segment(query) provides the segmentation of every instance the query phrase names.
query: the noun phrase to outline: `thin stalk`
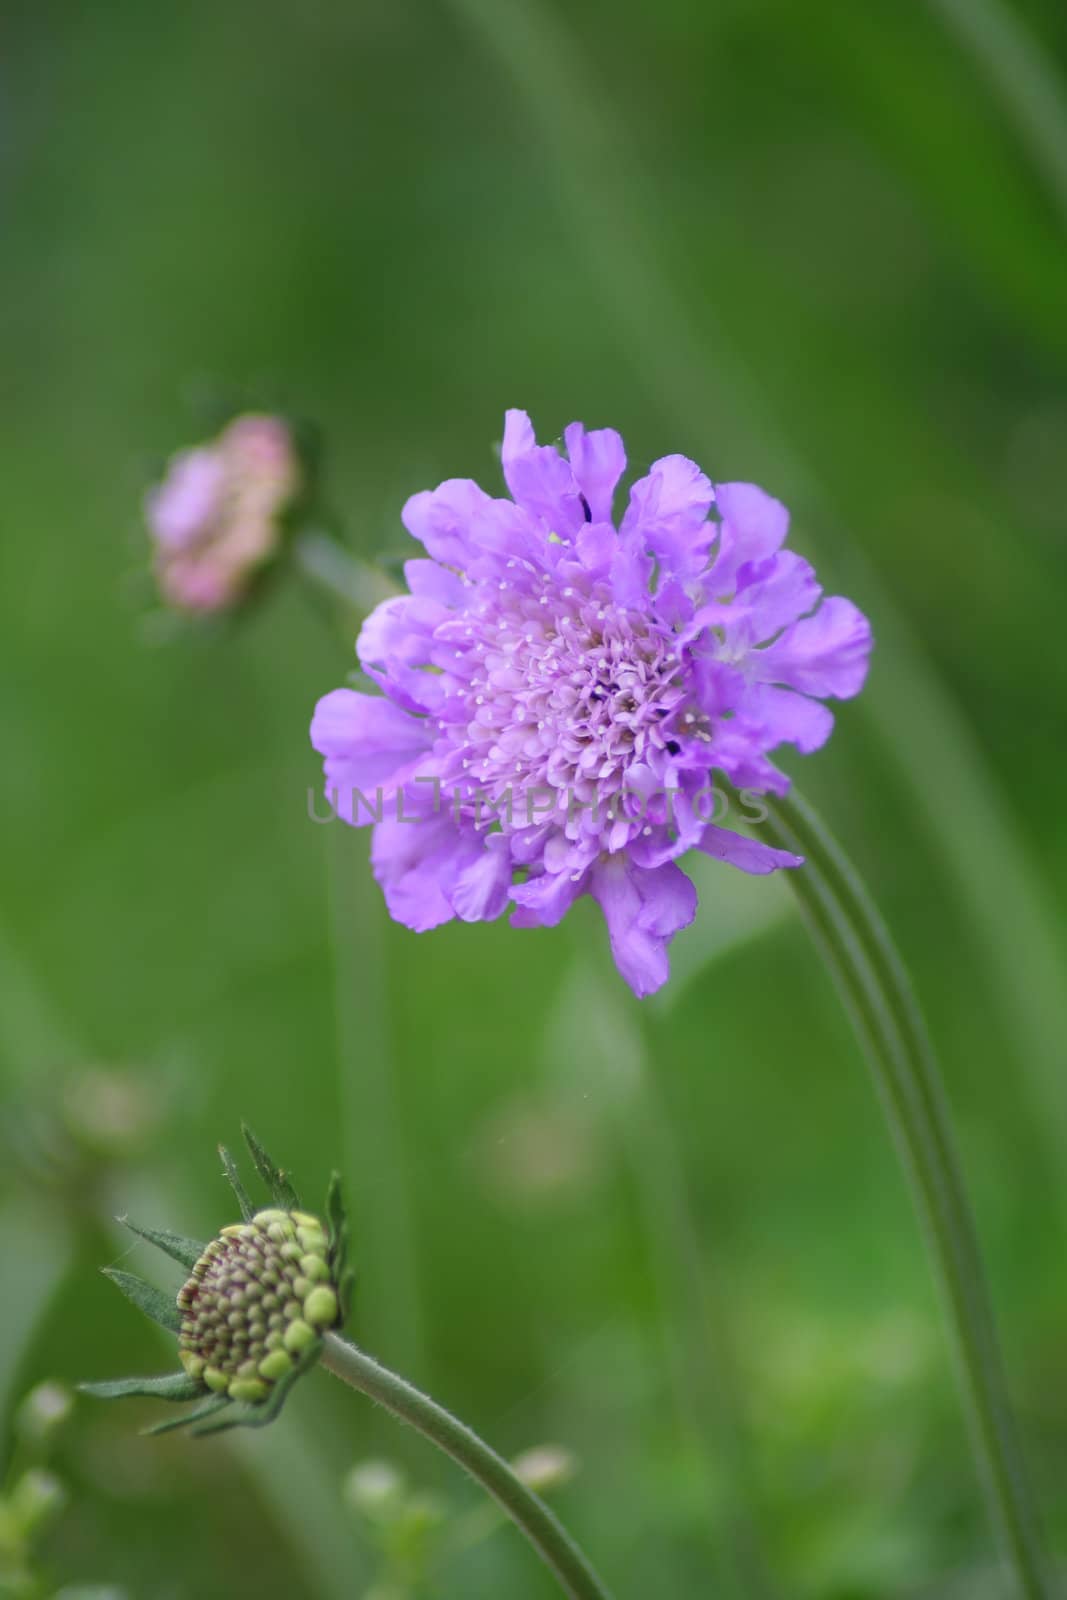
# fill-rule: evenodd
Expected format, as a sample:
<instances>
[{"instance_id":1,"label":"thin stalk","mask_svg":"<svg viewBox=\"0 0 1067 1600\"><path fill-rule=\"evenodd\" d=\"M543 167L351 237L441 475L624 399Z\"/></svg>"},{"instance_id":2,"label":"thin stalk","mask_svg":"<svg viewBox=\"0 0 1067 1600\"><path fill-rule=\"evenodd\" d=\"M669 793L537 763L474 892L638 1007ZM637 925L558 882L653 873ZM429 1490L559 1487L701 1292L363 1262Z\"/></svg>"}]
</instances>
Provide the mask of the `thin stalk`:
<instances>
[{"instance_id":1,"label":"thin stalk","mask_svg":"<svg viewBox=\"0 0 1067 1600\"><path fill-rule=\"evenodd\" d=\"M393 596L398 592L395 584L379 569L361 561L333 536L317 528L305 528L297 533L292 542L292 558L303 575L332 599L359 615L373 610L380 602Z\"/></svg>"},{"instance_id":2,"label":"thin stalk","mask_svg":"<svg viewBox=\"0 0 1067 1600\"><path fill-rule=\"evenodd\" d=\"M506 1462L468 1427L426 1395L333 1332L325 1338L323 1365L332 1373L418 1431L471 1475L493 1498L526 1537L572 1600L611 1600L610 1593L579 1548L547 1505L518 1478Z\"/></svg>"},{"instance_id":3,"label":"thin stalk","mask_svg":"<svg viewBox=\"0 0 1067 1600\"><path fill-rule=\"evenodd\" d=\"M991 1512L1000 1533L1019 1594L1030 1600L1048 1600L1052 1592L1037 1517L1025 1474L977 1239L950 1127L947 1104L934 1051L907 974L885 926L859 876L815 812L794 790L790 799L765 799L769 817L761 826L761 838L805 857L805 866L787 874L865 1050L924 1228L956 1355L962 1391Z\"/></svg>"},{"instance_id":4,"label":"thin stalk","mask_svg":"<svg viewBox=\"0 0 1067 1600\"><path fill-rule=\"evenodd\" d=\"M338 1107L344 1168L356 1190L357 1210L375 1224L363 1238L366 1278L379 1286L375 1300L383 1320L377 1332L402 1354L405 1364L420 1371L424 1365L423 1328L415 1230L386 1005L386 959L377 907L371 907L364 874L353 857L353 841L333 828L327 860L337 1044ZM292 542L292 558L303 576L343 614L345 629L398 591L384 574L358 560L336 537L318 527L299 529Z\"/></svg>"}]
</instances>

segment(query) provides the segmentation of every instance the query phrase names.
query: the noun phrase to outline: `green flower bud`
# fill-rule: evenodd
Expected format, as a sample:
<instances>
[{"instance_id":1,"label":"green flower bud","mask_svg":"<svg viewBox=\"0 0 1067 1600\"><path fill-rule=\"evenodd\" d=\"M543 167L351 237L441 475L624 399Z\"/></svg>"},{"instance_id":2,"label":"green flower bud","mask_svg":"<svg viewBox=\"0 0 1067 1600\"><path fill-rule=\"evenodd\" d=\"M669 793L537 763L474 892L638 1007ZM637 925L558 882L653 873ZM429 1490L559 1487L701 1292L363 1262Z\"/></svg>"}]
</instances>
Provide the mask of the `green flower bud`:
<instances>
[{"instance_id":1,"label":"green flower bud","mask_svg":"<svg viewBox=\"0 0 1067 1600\"><path fill-rule=\"evenodd\" d=\"M244 1220L227 1226L208 1245L169 1230L126 1222L133 1232L182 1265L189 1275L174 1301L153 1284L129 1272L106 1267L105 1274L134 1306L156 1323L178 1335L180 1370L160 1376L109 1378L78 1386L103 1400L139 1395L174 1402L194 1401L191 1411L149 1429L154 1434L185 1426L195 1435L213 1434L238 1426L264 1426L278 1415L294 1382L320 1356L327 1331L341 1326L354 1279L348 1260L349 1228L338 1176L332 1177L325 1201L329 1227L302 1209L290 1177L276 1165L250 1129L242 1125L245 1144L272 1204L255 1212L231 1151L219 1145L224 1172ZM63 1411L62 1395L44 1388L34 1397L19 1425L26 1434L44 1433ZM11 1513L11 1496L0 1496L0 1545Z\"/></svg>"},{"instance_id":2,"label":"green flower bud","mask_svg":"<svg viewBox=\"0 0 1067 1600\"><path fill-rule=\"evenodd\" d=\"M284 1377L293 1370L293 1363L287 1352L282 1349L274 1349L259 1363L258 1374L262 1377L272 1381Z\"/></svg>"},{"instance_id":3,"label":"green flower bud","mask_svg":"<svg viewBox=\"0 0 1067 1600\"><path fill-rule=\"evenodd\" d=\"M306 1321L319 1328L329 1328L338 1321L338 1300L333 1287L321 1285L312 1289L305 1299L303 1308Z\"/></svg>"},{"instance_id":4,"label":"green flower bud","mask_svg":"<svg viewBox=\"0 0 1067 1600\"><path fill-rule=\"evenodd\" d=\"M314 1329L305 1322L298 1319L291 1322L285 1332L283 1340L285 1349L294 1353L300 1353L313 1343L316 1337Z\"/></svg>"},{"instance_id":5,"label":"green flower bud","mask_svg":"<svg viewBox=\"0 0 1067 1600\"><path fill-rule=\"evenodd\" d=\"M339 1298L330 1280L327 1240L321 1225L307 1213L270 1208L257 1212L250 1222L228 1226L207 1246L178 1295L180 1357L186 1372L213 1392L252 1406L267 1401L275 1384L293 1374L294 1360L317 1342L322 1332L340 1322Z\"/></svg>"},{"instance_id":6,"label":"green flower bud","mask_svg":"<svg viewBox=\"0 0 1067 1600\"><path fill-rule=\"evenodd\" d=\"M268 1382L253 1376L238 1377L231 1381L228 1392L232 1399L249 1403L258 1403L266 1399L269 1393L270 1386Z\"/></svg>"}]
</instances>

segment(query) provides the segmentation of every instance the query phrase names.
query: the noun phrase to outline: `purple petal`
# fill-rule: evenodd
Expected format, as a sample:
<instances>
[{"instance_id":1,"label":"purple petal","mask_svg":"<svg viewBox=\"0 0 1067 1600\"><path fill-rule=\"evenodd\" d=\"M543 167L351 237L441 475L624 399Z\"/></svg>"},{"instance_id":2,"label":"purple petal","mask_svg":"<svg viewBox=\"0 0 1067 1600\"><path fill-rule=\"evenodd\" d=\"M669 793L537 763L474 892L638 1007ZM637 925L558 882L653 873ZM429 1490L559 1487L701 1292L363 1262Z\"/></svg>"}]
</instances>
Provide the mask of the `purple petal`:
<instances>
[{"instance_id":1,"label":"purple petal","mask_svg":"<svg viewBox=\"0 0 1067 1600\"><path fill-rule=\"evenodd\" d=\"M521 456L527 455L536 448L536 435L529 414L517 408L510 408L505 412L505 425L501 456L505 477L512 461Z\"/></svg>"},{"instance_id":2,"label":"purple petal","mask_svg":"<svg viewBox=\"0 0 1067 1600\"><path fill-rule=\"evenodd\" d=\"M465 922L491 920L500 915L507 905L512 872L506 837L499 833L485 838L479 853L458 874L449 897L456 915Z\"/></svg>"},{"instance_id":3,"label":"purple petal","mask_svg":"<svg viewBox=\"0 0 1067 1600\"><path fill-rule=\"evenodd\" d=\"M381 602L365 619L357 639L356 652L362 664L380 665L394 657L410 665L427 664L431 659L433 629L449 618L448 609L435 599L410 595L399 595Z\"/></svg>"},{"instance_id":4,"label":"purple petal","mask_svg":"<svg viewBox=\"0 0 1067 1600\"><path fill-rule=\"evenodd\" d=\"M502 465L506 483L515 502L530 513L543 519L556 534L576 533L586 520L579 489L569 463L552 446L538 447L529 418L525 412L510 410L506 414L505 431L502 452Z\"/></svg>"},{"instance_id":5,"label":"purple petal","mask_svg":"<svg viewBox=\"0 0 1067 1600\"><path fill-rule=\"evenodd\" d=\"M692 920L696 909L696 893L685 874L670 861L654 869L637 868L623 856L597 862L590 873L590 890L602 908L607 923L613 956L622 976L639 997L645 997L661 987L670 973L665 942L680 928Z\"/></svg>"},{"instance_id":6,"label":"purple petal","mask_svg":"<svg viewBox=\"0 0 1067 1600\"><path fill-rule=\"evenodd\" d=\"M611 523L615 489L626 467L626 455L621 435L613 429L607 428L587 432L581 422L574 422L565 430L564 439L575 478L588 505L591 521Z\"/></svg>"},{"instance_id":7,"label":"purple petal","mask_svg":"<svg viewBox=\"0 0 1067 1600\"><path fill-rule=\"evenodd\" d=\"M760 643L773 638L780 630L812 610L821 597L822 591L810 564L792 552L786 550L753 567L747 563L738 574L738 595L735 608L751 643Z\"/></svg>"},{"instance_id":8,"label":"purple petal","mask_svg":"<svg viewBox=\"0 0 1067 1600\"><path fill-rule=\"evenodd\" d=\"M643 902L638 921L643 930L655 936L668 939L695 919L698 901L696 888L684 871L671 860L642 873L639 883L639 891Z\"/></svg>"},{"instance_id":9,"label":"purple petal","mask_svg":"<svg viewBox=\"0 0 1067 1600\"><path fill-rule=\"evenodd\" d=\"M473 577L490 577L496 574L499 564L497 558L543 560L545 552L544 531L530 512L505 499L488 498L471 521L471 534L473 541L484 555L468 564L468 574Z\"/></svg>"},{"instance_id":10,"label":"purple petal","mask_svg":"<svg viewBox=\"0 0 1067 1600\"><path fill-rule=\"evenodd\" d=\"M789 690L759 683L750 690L744 710L744 721L755 723L767 749L786 741L792 743L803 753L808 754L821 747L829 737L834 723L834 714L820 702Z\"/></svg>"},{"instance_id":11,"label":"purple petal","mask_svg":"<svg viewBox=\"0 0 1067 1600\"><path fill-rule=\"evenodd\" d=\"M422 542L431 557L449 566L463 568L477 552L470 535L470 527L477 514L491 498L471 479L453 479L444 481L436 490L417 493L406 502L401 513L402 521L410 534Z\"/></svg>"},{"instance_id":12,"label":"purple petal","mask_svg":"<svg viewBox=\"0 0 1067 1600\"><path fill-rule=\"evenodd\" d=\"M653 551L668 572L681 578L696 576L704 567L715 528L706 519L716 496L709 479L695 463L680 454L656 460L648 475L632 485L629 505L621 525L621 532L638 532L644 545Z\"/></svg>"},{"instance_id":13,"label":"purple petal","mask_svg":"<svg viewBox=\"0 0 1067 1600\"><path fill-rule=\"evenodd\" d=\"M872 641L870 623L850 601L841 597L829 597L814 614L795 623L773 644L753 655L752 660L760 681L783 684L809 695L848 698L858 693L866 678Z\"/></svg>"},{"instance_id":14,"label":"purple petal","mask_svg":"<svg viewBox=\"0 0 1067 1600\"><path fill-rule=\"evenodd\" d=\"M576 547L579 560L586 571L601 576L609 572L618 547L618 537L611 523L594 521L583 525L577 536Z\"/></svg>"},{"instance_id":15,"label":"purple petal","mask_svg":"<svg viewBox=\"0 0 1067 1600\"><path fill-rule=\"evenodd\" d=\"M176 551L194 543L208 531L222 506L226 485L226 463L218 449L204 447L182 453L171 462L165 479L147 497L145 511L150 529L157 542L168 551Z\"/></svg>"},{"instance_id":16,"label":"purple petal","mask_svg":"<svg viewBox=\"0 0 1067 1600\"><path fill-rule=\"evenodd\" d=\"M649 585L654 563L652 557L647 554L639 532L632 529L627 535L620 534L611 567L611 584L613 597L618 604L626 609L641 610L649 606Z\"/></svg>"},{"instance_id":17,"label":"purple petal","mask_svg":"<svg viewBox=\"0 0 1067 1600\"><path fill-rule=\"evenodd\" d=\"M330 692L317 703L311 727L311 744L324 758L326 792L339 816L356 826L372 820L379 786L394 786L429 749L432 734L426 722L403 711L389 701L343 688Z\"/></svg>"},{"instance_id":18,"label":"purple petal","mask_svg":"<svg viewBox=\"0 0 1067 1600\"><path fill-rule=\"evenodd\" d=\"M442 712L453 682L448 676L455 668L455 643L437 637L439 628L455 620L455 613L438 601L424 596L400 595L381 602L365 620L355 646L363 670L406 709L438 715Z\"/></svg>"},{"instance_id":19,"label":"purple petal","mask_svg":"<svg viewBox=\"0 0 1067 1600\"><path fill-rule=\"evenodd\" d=\"M567 872L547 873L512 886L509 895L518 908L511 916L511 924L516 927L555 926L560 922L576 899L585 891L584 874Z\"/></svg>"},{"instance_id":20,"label":"purple petal","mask_svg":"<svg viewBox=\"0 0 1067 1600\"><path fill-rule=\"evenodd\" d=\"M658 620L670 628L679 629L691 622L694 614L693 602L682 583L676 577L670 577L658 587L655 598L655 613Z\"/></svg>"},{"instance_id":21,"label":"purple petal","mask_svg":"<svg viewBox=\"0 0 1067 1600\"><path fill-rule=\"evenodd\" d=\"M719 826L711 825L706 830L697 848L712 857L753 875L765 875L783 868L795 868L803 865L804 858L787 851L779 850Z\"/></svg>"},{"instance_id":22,"label":"purple petal","mask_svg":"<svg viewBox=\"0 0 1067 1600\"><path fill-rule=\"evenodd\" d=\"M415 558L404 562L404 575L411 595L433 601L448 608L458 610L463 608L467 600L467 592L461 579L456 573L432 560Z\"/></svg>"},{"instance_id":23,"label":"purple petal","mask_svg":"<svg viewBox=\"0 0 1067 1600\"><path fill-rule=\"evenodd\" d=\"M709 581L710 591L716 594L729 592L738 571L746 563L760 562L780 549L788 533L789 513L783 504L755 485L747 483L727 483L716 486L716 501L722 520L718 552Z\"/></svg>"},{"instance_id":24,"label":"purple petal","mask_svg":"<svg viewBox=\"0 0 1067 1600\"><path fill-rule=\"evenodd\" d=\"M399 822L394 819L384 821L375 827L372 838L371 861L374 875L383 891L391 918L417 932L426 931L452 919L455 913L446 892L467 862L467 844L447 812L433 821Z\"/></svg>"}]
</instances>

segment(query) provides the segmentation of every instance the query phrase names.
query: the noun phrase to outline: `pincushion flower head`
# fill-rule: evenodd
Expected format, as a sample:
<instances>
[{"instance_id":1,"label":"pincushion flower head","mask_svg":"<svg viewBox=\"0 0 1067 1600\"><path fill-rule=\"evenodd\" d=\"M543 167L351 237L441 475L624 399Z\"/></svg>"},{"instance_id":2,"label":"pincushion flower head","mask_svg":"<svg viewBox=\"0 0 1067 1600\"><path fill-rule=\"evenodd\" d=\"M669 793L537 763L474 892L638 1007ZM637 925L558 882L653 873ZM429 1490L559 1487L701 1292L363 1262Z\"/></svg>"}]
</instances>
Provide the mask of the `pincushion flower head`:
<instances>
[{"instance_id":1,"label":"pincushion flower head","mask_svg":"<svg viewBox=\"0 0 1067 1600\"><path fill-rule=\"evenodd\" d=\"M207 1433L242 1424L260 1426L274 1419L297 1377L320 1357L324 1333L340 1325L352 1282L346 1262L348 1229L337 1178L330 1184L326 1223L301 1208L293 1186L246 1127L244 1137L273 1204L255 1211L227 1151L220 1152L243 1217L206 1243L127 1222L132 1231L151 1242L187 1269L188 1276L174 1298L128 1272L108 1268L107 1274L137 1307L177 1336L181 1371L166 1376L110 1380L82 1385L83 1390L102 1398L146 1396L175 1401L198 1400L196 1408L149 1431L160 1432L191 1424L194 1432Z\"/></svg>"},{"instance_id":2,"label":"pincushion flower head","mask_svg":"<svg viewBox=\"0 0 1067 1600\"><path fill-rule=\"evenodd\" d=\"M667 944L696 914L696 891L677 860L693 848L752 874L801 865L801 858L733 832L714 820L713 774L751 793L784 793L790 782L770 756L783 743L809 753L826 742L834 721L825 699L853 697L864 684L871 644L870 624L848 599L824 596L809 563L784 547L789 521L785 507L754 484L713 484L696 464L679 454L662 458L634 483L617 527L612 505L627 462L620 434L575 423L564 432L565 452L537 443L527 414L507 412L501 463L510 498L493 498L471 480L452 479L407 501L402 521L426 553L405 564L408 594L385 601L368 617L357 642L359 661L382 695L337 688L317 704L310 737L325 760L326 794L339 815L354 826L373 822L372 865L393 918L420 932L447 921L492 919L510 907L514 926L557 924L577 897L590 893L603 910L617 968L639 996L654 992L668 978Z\"/></svg>"},{"instance_id":3,"label":"pincushion flower head","mask_svg":"<svg viewBox=\"0 0 1067 1600\"><path fill-rule=\"evenodd\" d=\"M145 516L154 547L155 572L162 596L174 608L194 614L228 609L245 594L255 574L276 554L282 539L282 514L297 492L301 478L299 461L289 429L278 417L246 413L233 419L215 440L174 456L162 481L146 497Z\"/></svg>"}]
</instances>

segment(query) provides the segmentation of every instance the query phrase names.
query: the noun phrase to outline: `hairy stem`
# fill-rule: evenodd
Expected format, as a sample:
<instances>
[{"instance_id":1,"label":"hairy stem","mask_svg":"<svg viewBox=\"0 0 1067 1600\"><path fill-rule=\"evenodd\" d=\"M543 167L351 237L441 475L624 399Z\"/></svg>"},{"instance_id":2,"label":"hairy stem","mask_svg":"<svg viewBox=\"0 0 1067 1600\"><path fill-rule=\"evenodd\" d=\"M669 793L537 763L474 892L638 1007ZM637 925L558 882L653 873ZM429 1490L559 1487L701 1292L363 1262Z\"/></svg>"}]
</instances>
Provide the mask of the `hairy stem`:
<instances>
[{"instance_id":1,"label":"hairy stem","mask_svg":"<svg viewBox=\"0 0 1067 1600\"><path fill-rule=\"evenodd\" d=\"M546 1504L522 1483L505 1461L475 1433L429 1397L336 1334L326 1334L323 1363L328 1370L414 1428L456 1462L487 1491L522 1532L558 1580L563 1591L574 1600L611 1600L610 1594L572 1538Z\"/></svg>"},{"instance_id":2,"label":"hairy stem","mask_svg":"<svg viewBox=\"0 0 1067 1600\"><path fill-rule=\"evenodd\" d=\"M863 883L816 813L795 791L788 800L764 798L770 817L760 828L761 838L805 857L805 865L788 876L865 1049L921 1217L957 1358L962 1390L991 1511L1000 1530L1019 1593L1029 1600L1047 1600L1052 1592L1037 1519L1023 1467L976 1234L951 1133L947 1105L934 1052L904 966Z\"/></svg>"}]
</instances>

